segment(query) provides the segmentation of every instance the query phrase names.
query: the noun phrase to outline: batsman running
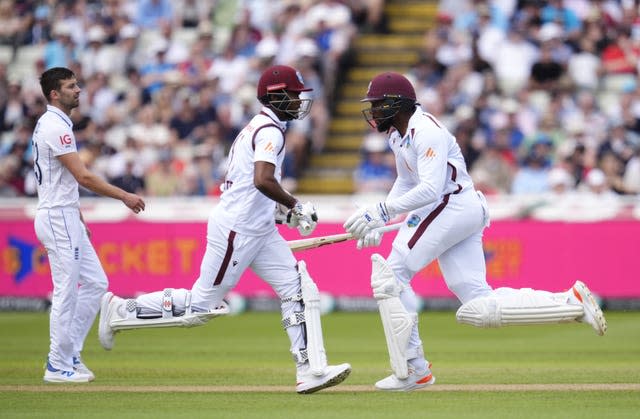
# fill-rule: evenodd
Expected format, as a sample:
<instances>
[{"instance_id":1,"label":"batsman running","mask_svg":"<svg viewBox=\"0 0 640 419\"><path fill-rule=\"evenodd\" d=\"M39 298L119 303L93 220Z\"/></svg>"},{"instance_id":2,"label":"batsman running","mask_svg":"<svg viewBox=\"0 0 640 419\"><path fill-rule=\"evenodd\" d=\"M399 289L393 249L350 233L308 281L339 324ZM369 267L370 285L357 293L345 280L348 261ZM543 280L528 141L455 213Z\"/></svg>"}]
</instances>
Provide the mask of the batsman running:
<instances>
[{"instance_id":1,"label":"batsman running","mask_svg":"<svg viewBox=\"0 0 640 419\"><path fill-rule=\"evenodd\" d=\"M267 68L262 74L257 85L257 98L263 106L261 112L248 123L236 138L230 150L227 171L219 204L213 209L208 219L206 251L201 264L200 275L191 289L167 289L126 300L107 293L101 301L99 336L102 346L109 351L114 346L114 333L127 329L175 326L198 326L217 316L229 313L223 298L238 282L243 272L249 267L272 287L281 301L282 324L291 342L290 350L296 363L297 372L296 391L300 393L311 393L340 383L350 374L351 368L348 363L332 366L327 363L320 320L319 291L308 273L304 261L297 262L287 244L274 224L276 220L298 229L303 236L311 234L318 223L314 204L300 202L280 186L287 121L304 118L310 111L313 99L300 97L302 93L313 89L306 88L299 72L292 67L277 65Z\"/></svg>"},{"instance_id":2,"label":"batsman running","mask_svg":"<svg viewBox=\"0 0 640 419\"><path fill-rule=\"evenodd\" d=\"M606 332L607 326L603 313L586 285L578 280L568 291L555 293L530 289L491 288L486 281L486 269L482 243L482 231L489 226L489 215L486 201L481 193L475 190L456 139L434 116L424 111L416 101L416 93L410 81L400 74L388 72L377 75L370 82L366 96L362 101L371 105L362 111L368 123L379 132L389 132L388 142L396 158L397 178L385 201L355 211L344 224L345 230L358 238L358 248L379 245L382 236L379 228L396 215L407 213L406 220L393 242L391 252L386 259L378 254L372 255L371 287L378 304L393 373L375 384L378 389L389 391L409 391L425 387L436 382L424 353L418 329L417 299L410 283L415 274L437 259L446 284L462 304L455 315L458 322L479 327L574 322L588 323L599 336Z\"/></svg>"}]
</instances>

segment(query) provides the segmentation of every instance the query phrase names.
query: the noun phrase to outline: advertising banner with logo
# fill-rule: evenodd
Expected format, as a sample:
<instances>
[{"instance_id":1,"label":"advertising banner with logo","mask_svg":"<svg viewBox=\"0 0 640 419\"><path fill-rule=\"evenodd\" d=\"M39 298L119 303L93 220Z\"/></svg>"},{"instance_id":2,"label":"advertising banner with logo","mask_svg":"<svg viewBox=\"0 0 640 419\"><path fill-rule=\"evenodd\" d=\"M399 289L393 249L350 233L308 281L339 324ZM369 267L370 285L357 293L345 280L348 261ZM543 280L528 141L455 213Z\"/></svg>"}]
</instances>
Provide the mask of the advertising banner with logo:
<instances>
[{"instance_id":1,"label":"advertising banner with logo","mask_svg":"<svg viewBox=\"0 0 640 419\"><path fill-rule=\"evenodd\" d=\"M489 283L494 287L529 287L553 291L567 289L578 279L587 282L592 290L604 298L640 298L640 281L636 278L640 268L638 253L640 241L640 223L633 221L609 221L583 224L577 223L520 221L495 221L485 232L484 243ZM189 289L197 277L205 246L206 224L202 222L175 223L130 220L114 223L91 223L92 240L110 281L110 290L122 296L131 296L168 287ZM46 254L34 234L32 220L1 222L0 227L0 296L33 297L47 297L52 288ZM322 291L337 296L370 296L370 255L375 251L387 256L395 233L386 233L380 248L357 251L354 240L296 253L296 258L306 260L309 271ZM451 297L436 264L432 263L416 275L412 283L417 293L424 297ZM235 291L245 296L273 296L271 289L251 272L247 270ZM320 224L313 236L343 233L341 224ZM296 231L281 227L286 239L300 239Z\"/></svg>"}]
</instances>

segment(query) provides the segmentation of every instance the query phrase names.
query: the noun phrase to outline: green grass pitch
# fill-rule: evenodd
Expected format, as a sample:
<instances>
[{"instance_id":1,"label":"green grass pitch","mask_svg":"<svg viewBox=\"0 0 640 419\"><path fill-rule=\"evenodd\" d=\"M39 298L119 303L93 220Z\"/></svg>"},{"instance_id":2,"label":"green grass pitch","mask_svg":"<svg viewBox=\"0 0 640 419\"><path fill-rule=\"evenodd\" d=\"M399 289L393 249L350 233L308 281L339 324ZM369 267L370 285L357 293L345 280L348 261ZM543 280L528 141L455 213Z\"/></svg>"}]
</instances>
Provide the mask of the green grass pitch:
<instances>
[{"instance_id":1,"label":"green grass pitch","mask_svg":"<svg viewBox=\"0 0 640 419\"><path fill-rule=\"evenodd\" d=\"M48 315L44 313L0 313L0 418L46 417L58 418L397 418L637 418L640 413L640 312L606 312L610 331L603 337L597 337L588 325L580 324L519 327L484 330L457 324L453 312L420 313L420 321L423 343L437 381L430 389L407 393L383 393L374 390L373 383L391 372L378 313L334 313L323 316L325 344L330 363L350 362L353 368L351 376L340 386L310 395L297 395L294 390L295 374L285 333L280 326L278 313L250 313L214 319L206 326L189 329L154 329L126 331L117 335L114 349L108 353L100 347L97 337L97 321L89 336L82 356L96 375L94 383L70 385L42 383L43 367L48 347Z\"/></svg>"}]
</instances>

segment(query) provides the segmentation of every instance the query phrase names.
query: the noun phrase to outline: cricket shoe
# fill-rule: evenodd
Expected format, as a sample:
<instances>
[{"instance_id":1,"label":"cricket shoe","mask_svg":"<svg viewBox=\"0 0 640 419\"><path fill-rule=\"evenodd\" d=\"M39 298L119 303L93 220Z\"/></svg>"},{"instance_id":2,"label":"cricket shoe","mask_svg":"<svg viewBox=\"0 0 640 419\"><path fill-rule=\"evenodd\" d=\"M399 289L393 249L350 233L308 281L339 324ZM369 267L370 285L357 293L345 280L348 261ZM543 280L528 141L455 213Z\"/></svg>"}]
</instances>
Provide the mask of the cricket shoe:
<instances>
[{"instance_id":1,"label":"cricket shoe","mask_svg":"<svg viewBox=\"0 0 640 419\"><path fill-rule=\"evenodd\" d=\"M75 372L88 375L91 379L88 381L92 381L96 378L95 377L94 373L84 364L79 356L77 357L73 357L73 368Z\"/></svg>"},{"instance_id":2,"label":"cricket shoe","mask_svg":"<svg viewBox=\"0 0 640 419\"><path fill-rule=\"evenodd\" d=\"M112 328L110 324L115 314L117 316L118 308L125 303L125 300L116 296L111 292L106 292L101 299L99 329L99 340L102 347L106 350L112 350L114 343L114 336L116 332Z\"/></svg>"},{"instance_id":3,"label":"cricket shoe","mask_svg":"<svg viewBox=\"0 0 640 419\"><path fill-rule=\"evenodd\" d=\"M296 392L300 394L310 394L328 387L334 386L345 380L349 375L351 371L351 366L347 362L336 366L328 366L326 367L323 375L319 376L314 375L310 370L310 368L297 372Z\"/></svg>"},{"instance_id":4,"label":"cricket shoe","mask_svg":"<svg viewBox=\"0 0 640 419\"><path fill-rule=\"evenodd\" d=\"M601 336L604 335L607 329L607 325L606 320L602 311L592 293L584 283L580 281L576 281L572 288L573 294L583 306L584 314L578 321L590 324L596 333Z\"/></svg>"},{"instance_id":5,"label":"cricket shoe","mask_svg":"<svg viewBox=\"0 0 640 419\"><path fill-rule=\"evenodd\" d=\"M393 374L375 383L375 387L380 390L387 391L403 391L407 392L426 387L435 383L435 378L432 373L429 366L423 373L417 373L413 368L409 368L409 374L407 378L403 379L399 379Z\"/></svg>"},{"instance_id":6,"label":"cricket shoe","mask_svg":"<svg viewBox=\"0 0 640 419\"><path fill-rule=\"evenodd\" d=\"M67 371L59 369L54 368L48 361L47 363L45 373L43 378L45 382L52 383L84 383L89 382L93 380L93 378L87 374L82 373L77 371Z\"/></svg>"}]
</instances>

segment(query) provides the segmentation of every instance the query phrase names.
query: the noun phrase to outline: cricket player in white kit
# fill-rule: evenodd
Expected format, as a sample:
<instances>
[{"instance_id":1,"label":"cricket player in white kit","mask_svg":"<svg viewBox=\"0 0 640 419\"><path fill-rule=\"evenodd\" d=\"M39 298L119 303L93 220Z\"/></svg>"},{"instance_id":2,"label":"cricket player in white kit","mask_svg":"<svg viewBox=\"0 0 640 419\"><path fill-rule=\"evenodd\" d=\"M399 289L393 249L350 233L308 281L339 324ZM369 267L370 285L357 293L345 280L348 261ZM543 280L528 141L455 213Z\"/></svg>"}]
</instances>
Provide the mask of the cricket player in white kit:
<instances>
[{"instance_id":1,"label":"cricket player in white kit","mask_svg":"<svg viewBox=\"0 0 640 419\"><path fill-rule=\"evenodd\" d=\"M606 323L603 313L585 284L578 280L569 291L556 293L526 289L501 288L493 290L486 281L486 269L482 243L482 231L490 224L486 201L480 192L476 192L455 137L433 116L419 107L413 86L404 76L389 71L373 78L363 101L371 104L363 113L368 123L380 132L390 132L388 142L396 158L397 178L385 201L357 210L344 224L345 229L359 238L358 248L380 245L381 235L374 230L395 216L407 213L406 221L397 234L387 260L377 254L372 255L371 282L374 296L377 300L390 357L393 374L375 383L378 389L390 391L409 391L433 384L435 379L425 358L418 329L416 296L410 284L414 275L437 258L446 284L462 304L456 314L458 322L481 327L498 327L504 325L573 322L577 321L589 323L600 336L606 332Z\"/></svg>"},{"instance_id":2,"label":"cricket player in white kit","mask_svg":"<svg viewBox=\"0 0 640 419\"><path fill-rule=\"evenodd\" d=\"M80 356L84 342L99 309L100 299L108 287L108 280L90 240L79 206L79 184L98 194L118 199L136 213L144 209L144 201L139 197L107 183L87 169L78 156L70 112L78 106L81 89L73 72L65 68L52 68L42 74L40 80L42 91L49 103L46 111L37 122L32 138L35 176L37 182L38 204L34 222L36 235L46 249L51 270L53 289L50 317L50 349L44 377L45 382L87 382L94 379L94 375L82 361Z\"/></svg>"},{"instance_id":3,"label":"cricket player in white kit","mask_svg":"<svg viewBox=\"0 0 640 419\"><path fill-rule=\"evenodd\" d=\"M227 171L220 202L212 211L208 219L206 251L201 264L200 275L191 290L169 289L140 296L134 300L125 300L108 293L103 298L100 319L100 341L105 349L112 349L115 332L125 329L171 326L194 326L202 324L219 314L224 314L224 297L238 282L243 272L249 267L272 287L280 299L283 323L291 342L290 348L297 366L296 392L311 393L341 382L350 374L350 364L327 365L320 323L318 290L308 274L303 261L297 262L287 244L276 227L276 217L308 236L317 224L316 210L311 203L302 204L280 186L287 121L304 118L309 112L312 104L312 99L300 99L301 92L310 91L305 87L299 72L289 66L272 66L264 71L257 86L257 97L264 106L237 136L230 150Z\"/></svg>"}]
</instances>

